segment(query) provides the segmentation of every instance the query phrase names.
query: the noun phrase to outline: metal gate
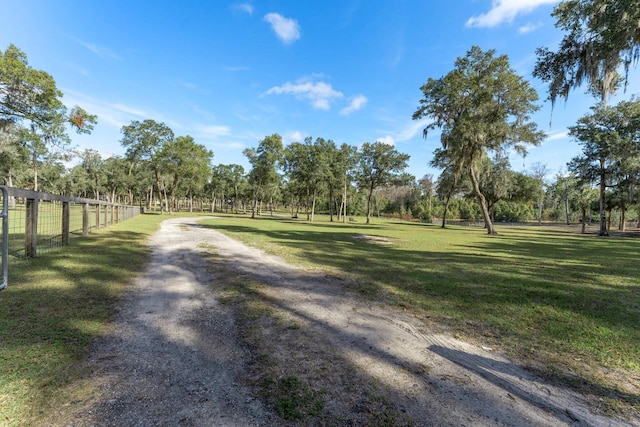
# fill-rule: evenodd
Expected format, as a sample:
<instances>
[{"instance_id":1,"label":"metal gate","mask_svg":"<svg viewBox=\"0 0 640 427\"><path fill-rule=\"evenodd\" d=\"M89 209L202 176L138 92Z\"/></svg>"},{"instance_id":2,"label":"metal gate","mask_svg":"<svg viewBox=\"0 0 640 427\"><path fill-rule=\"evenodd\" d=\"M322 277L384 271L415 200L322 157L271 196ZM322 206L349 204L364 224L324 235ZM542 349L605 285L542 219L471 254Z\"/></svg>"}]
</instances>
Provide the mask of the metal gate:
<instances>
[{"instance_id":1,"label":"metal gate","mask_svg":"<svg viewBox=\"0 0 640 427\"><path fill-rule=\"evenodd\" d=\"M8 193L5 186L0 186L0 190L2 193L2 210L0 214L0 218L2 218L2 244L1 251L2 273L2 282L0 285L0 291L7 287L8 275L9 234L8 221Z\"/></svg>"}]
</instances>

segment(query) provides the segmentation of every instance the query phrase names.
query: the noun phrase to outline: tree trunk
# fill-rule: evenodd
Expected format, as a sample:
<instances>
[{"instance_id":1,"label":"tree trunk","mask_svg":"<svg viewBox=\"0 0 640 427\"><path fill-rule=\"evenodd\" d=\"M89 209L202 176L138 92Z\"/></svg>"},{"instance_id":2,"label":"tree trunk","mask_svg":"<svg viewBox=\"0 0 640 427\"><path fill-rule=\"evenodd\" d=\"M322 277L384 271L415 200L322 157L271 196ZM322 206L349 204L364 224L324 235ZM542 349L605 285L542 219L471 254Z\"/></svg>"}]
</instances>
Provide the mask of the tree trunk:
<instances>
[{"instance_id":1,"label":"tree trunk","mask_svg":"<svg viewBox=\"0 0 640 427\"><path fill-rule=\"evenodd\" d=\"M581 209L582 216L582 220L581 233L584 234L585 234L586 230L586 224L587 220L586 207L583 206Z\"/></svg>"},{"instance_id":2,"label":"tree trunk","mask_svg":"<svg viewBox=\"0 0 640 427\"><path fill-rule=\"evenodd\" d=\"M150 210L152 205L153 199L153 188L149 188L149 190L146 196L147 198L147 210Z\"/></svg>"},{"instance_id":3,"label":"tree trunk","mask_svg":"<svg viewBox=\"0 0 640 427\"><path fill-rule=\"evenodd\" d=\"M485 223L485 227L488 234L493 235L497 234L497 233L491 220L486 203L486 200L483 194L480 192L479 185L472 166L469 166L469 173L473 188L481 208Z\"/></svg>"},{"instance_id":4,"label":"tree trunk","mask_svg":"<svg viewBox=\"0 0 640 427\"><path fill-rule=\"evenodd\" d=\"M625 202L623 202L620 208L620 216L619 231L624 232L626 231L626 207L624 203Z\"/></svg>"},{"instance_id":5,"label":"tree trunk","mask_svg":"<svg viewBox=\"0 0 640 427\"><path fill-rule=\"evenodd\" d=\"M456 185L456 180L454 177L454 181L450 187L447 194L443 215L441 228L446 228L446 219L450 204L450 202L454 189Z\"/></svg>"},{"instance_id":6,"label":"tree trunk","mask_svg":"<svg viewBox=\"0 0 640 427\"><path fill-rule=\"evenodd\" d=\"M538 224L540 227L542 220L543 202L543 201L542 197L539 197L538 202Z\"/></svg>"},{"instance_id":7,"label":"tree trunk","mask_svg":"<svg viewBox=\"0 0 640 427\"><path fill-rule=\"evenodd\" d=\"M600 225L599 236L609 236L607 225L606 206L605 196L606 190L606 184L605 180L606 176L605 162L605 158L601 156L600 161L600 196L599 200L600 218Z\"/></svg>"},{"instance_id":8,"label":"tree trunk","mask_svg":"<svg viewBox=\"0 0 640 427\"><path fill-rule=\"evenodd\" d=\"M316 195L317 193L315 187L312 196L311 213L311 217L310 222L313 222L314 218L315 209L316 199Z\"/></svg>"},{"instance_id":9,"label":"tree trunk","mask_svg":"<svg viewBox=\"0 0 640 427\"><path fill-rule=\"evenodd\" d=\"M329 208L330 218L330 222L333 222L333 207L334 203L333 196L333 186L331 185L329 185Z\"/></svg>"},{"instance_id":10,"label":"tree trunk","mask_svg":"<svg viewBox=\"0 0 640 427\"><path fill-rule=\"evenodd\" d=\"M9 171L6 176L6 182L8 187L13 187L12 176L13 178L11 171ZM8 202L10 207L14 209L15 209L16 205L16 197L14 196L9 196L9 198Z\"/></svg>"},{"instance_id":11,"label":"tree trunk","mask_svg":"<svg viewBox=\"0 0 640 427\"><path fill-rule=\"evenodd\" d=\"M566 183L565 184L564 200L565 208L565 219L566 225L570 225L569 206L568 191L568 187Z\"/></svg>"},{"instance_id":12,"label":"tree trunk","mask_svg":"<svg viewBox=\"0 0 640 427\"><path fill-rule=\"evenodd\" d=\"M347 210L347 177L345 173L344 187L343 192L343 199L342 208L344 209L343 214L342 220L344 224L346 222ZM640 213L639 215L639 225L640 223Z\"/></svg>"},{"instance_id":13,"label":"tree trunk","mask_svg":"<svg viewBox=\"0 0 640 427\"><path fill-rule=\"evenodd\" d=\"M446 199L443 215L442 220L441 228L446 228L446 222L447 214L449 209L450 201L451 194L449 194Z\"/></svg>"},{"instance_id":14,"label":"tree trunk","mask_svg":"<svg viewBox=\"0 0 640 427\"><path fill-rule=\"evenodd\" d=\"M257 196L254 196L252 210L251 218L254 219L255 217L258 206L258 200Z\"/></svg>"},{"instance_id":15,"label":"tree trunk","mask_svg":"<svg viewBox=\"0 0 640 427\"><path fill-rule=\"evenodd\" d=\"M367 199L367 206L366 219L366 223L369 224L370 223L371 211L371 206L373 190L373 186L372 185L369 189L369 191Z\"/></svg>"}]
</instances>

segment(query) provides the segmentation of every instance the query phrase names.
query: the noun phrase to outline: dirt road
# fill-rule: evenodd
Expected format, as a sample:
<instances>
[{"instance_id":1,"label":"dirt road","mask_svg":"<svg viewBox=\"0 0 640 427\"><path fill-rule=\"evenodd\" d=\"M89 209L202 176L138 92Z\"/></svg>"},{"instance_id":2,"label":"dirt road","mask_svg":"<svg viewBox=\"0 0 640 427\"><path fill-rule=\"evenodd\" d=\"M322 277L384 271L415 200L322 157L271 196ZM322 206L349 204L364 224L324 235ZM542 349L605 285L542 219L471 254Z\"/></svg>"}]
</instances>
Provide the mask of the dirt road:
<instances>
[{"instance_id":1,"label":"dirt road","mask_svg":"<svg viewBox=\"0 0 640 427\"><path fill-rule=\"evenodd\" d=\"M633 424L592 413L583 398L571 390L551 385L490 350L478 348L441 334L434 334L406 312L364 301L356 294L345 291L340 280L307 272L231 239L210 228L198 225L196 218L167 219L150 241L153 251L151 263L123 304L109 335L95 343L89 358L93 379L102 392L73 413L67 425L128 426L261 426L298 425L280 418L274 408L262 398L250 379L255 356L243 341L231 307L220 303L221 280L203 253L215 249L228 269L263 283L264 298L298 326L290 332L296 339L280 343L274 336L271 351L289 358L299 372L324 367L315 380L323 384L325 404L319 416L303 420L299 425L375 425L375 418L362 416L364 402L373 400L363 387L375 388L375 395L403 416L395 422L420 426L442 425L469 426L521 425L624 426Z\"/></svg>"}]
</instances>

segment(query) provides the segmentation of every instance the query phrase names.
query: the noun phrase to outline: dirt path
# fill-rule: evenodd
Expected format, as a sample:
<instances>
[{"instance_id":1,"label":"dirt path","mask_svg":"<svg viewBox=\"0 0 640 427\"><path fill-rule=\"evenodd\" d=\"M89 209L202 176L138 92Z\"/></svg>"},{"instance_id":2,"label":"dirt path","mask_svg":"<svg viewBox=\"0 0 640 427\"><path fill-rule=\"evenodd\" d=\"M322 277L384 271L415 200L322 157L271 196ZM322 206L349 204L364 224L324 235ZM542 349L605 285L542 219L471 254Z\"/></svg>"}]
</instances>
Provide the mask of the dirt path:
<instances>
[{"instance_id":1,"label":"dirt path","mask_svg":"<svg viewBox=\"0 0 640 427\"><path fill-rule=\"evenodd\" d=\"M550 385L495 353L472 346L443 335L432 334L406 313L364 301L355 294L346 293L340 281L306 272L231 239L209 228L198 225L196 217L166 220L151 242L154 253L151 264L123 305L111 334L96 343L88 361L93 370L92 379L100 385L102 393L74 415L72 425L127 426L272 426L285 424L250 384L252 355L242 341L231 309L220 302L216 274L202 255L206 245L215 247L229 269L251 277L265 285L264 298L298 324L295 346L287 351L297 358L298 367L331 366L325 377L327 391L324 417L315 419L314 425L358 425L357 418L351 413L358 410L358 388L363 378L375 385L378 394L418 426L441 425L526 425L625 426L630 424L591 413L584 399L572 391Z\"/></svg>"}]
</instances>

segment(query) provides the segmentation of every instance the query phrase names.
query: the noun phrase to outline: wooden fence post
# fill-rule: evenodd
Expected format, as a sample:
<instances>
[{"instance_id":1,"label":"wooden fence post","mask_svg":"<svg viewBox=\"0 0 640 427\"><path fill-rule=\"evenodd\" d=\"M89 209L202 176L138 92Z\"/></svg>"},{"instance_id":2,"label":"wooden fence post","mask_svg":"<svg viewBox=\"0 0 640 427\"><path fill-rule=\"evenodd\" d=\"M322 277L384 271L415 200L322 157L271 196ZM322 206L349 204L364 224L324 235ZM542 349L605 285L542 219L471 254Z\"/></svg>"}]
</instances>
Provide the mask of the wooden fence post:
<instances>
[{"instance_id":1,"label":"wooden fence post","mask_svg":"<svg viewBox=\"0 0 640 427\"><path fill-rule=\"evenodd\" d=\"M82 234L85 236L89 234L89 204L87 203L83 203L82 206Z\"/></svg>"},{"instance_id":2,"label":"wooden fence post","mask_svg":"<svg viewBox=\"0 0 640 427\"><path fill-rule=\"evenodd\" d=\"M35 257L37 252L37 230L38 208L38 198L28 199L26 201L25 235L25 257L28 258Z\"/></svg>"},{"instance_id":3,"label":"wooden fence post","mask_svg":"<svg viewBox=\"0 0 640 427\"><path fill-rule=\"evenodd\" d=\"M98 230L101 228L100 223L100 215L101 205L97 203L96 208L95 218L96 220L96 230Z\"/></svg>"},{"instance_id":4,"label":"wooden fence post","mask_svg":"<svg viewBox=\"0 0 640 427\"><path fill-rule=\"evenodd\" d=\"M70 229L70 203L63 200L62 205L62 245L69 245Z\"/></svg>"}]
</instances>

